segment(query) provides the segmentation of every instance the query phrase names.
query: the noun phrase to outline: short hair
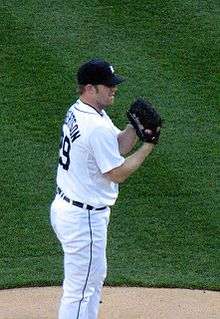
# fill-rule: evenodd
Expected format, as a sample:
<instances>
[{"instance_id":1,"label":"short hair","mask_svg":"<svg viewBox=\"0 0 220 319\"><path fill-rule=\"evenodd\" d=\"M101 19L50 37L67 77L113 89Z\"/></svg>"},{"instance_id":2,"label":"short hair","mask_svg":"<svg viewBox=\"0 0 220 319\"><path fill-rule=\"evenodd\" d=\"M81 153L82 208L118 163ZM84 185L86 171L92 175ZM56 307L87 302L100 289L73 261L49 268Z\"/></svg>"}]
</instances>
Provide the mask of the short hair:
<instances>
[{"instance_id":1,"label":"short hair","mask_svg":"<svg viewBox=\"0 0 220 319\"><path fill-rule=\"evenodd\" d=\"M87 85L88 84L84 85L80 85L82 84L78 85L78 91L81 96L85 91L85 88ZM93 86L95 89L97 93L98 91L97 85L93 85Z\"/></svg>"},{"instance_id":2,"label":"short hair","mask_svg":"<svg viewBox=\"0 0 220 319\"><path fill-rule=\"evenodd\" d=\"M82 95L84 93L85 89L85 85L79 85L78 88L79 94Z\"/></svg>"}]
</instances>

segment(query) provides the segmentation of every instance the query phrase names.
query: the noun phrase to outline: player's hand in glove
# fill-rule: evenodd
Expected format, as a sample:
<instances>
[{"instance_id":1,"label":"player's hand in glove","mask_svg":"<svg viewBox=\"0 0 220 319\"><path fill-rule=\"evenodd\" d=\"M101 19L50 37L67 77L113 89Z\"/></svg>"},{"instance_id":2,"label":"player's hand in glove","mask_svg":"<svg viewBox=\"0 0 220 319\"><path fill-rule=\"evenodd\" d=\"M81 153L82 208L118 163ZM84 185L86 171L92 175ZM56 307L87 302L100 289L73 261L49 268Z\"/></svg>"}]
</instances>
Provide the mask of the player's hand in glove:
<instances>
[{"instance_id":1,"label":"player's hand in glove","mask_svg":"<svg viewBox=\"0 0 220 319\"><path fill-rule=\"evenodd\" d=\"M145 100L141 98L139 98L133 103L132 103L128 111L127 112L127 116L130 122L134 128L138 137L139 137L141 141L149 143L157 144L159 139L160 134L160 130L162 126L162 120L160 115L152 105L150 102Z\"/></svg>"}]
</instances>

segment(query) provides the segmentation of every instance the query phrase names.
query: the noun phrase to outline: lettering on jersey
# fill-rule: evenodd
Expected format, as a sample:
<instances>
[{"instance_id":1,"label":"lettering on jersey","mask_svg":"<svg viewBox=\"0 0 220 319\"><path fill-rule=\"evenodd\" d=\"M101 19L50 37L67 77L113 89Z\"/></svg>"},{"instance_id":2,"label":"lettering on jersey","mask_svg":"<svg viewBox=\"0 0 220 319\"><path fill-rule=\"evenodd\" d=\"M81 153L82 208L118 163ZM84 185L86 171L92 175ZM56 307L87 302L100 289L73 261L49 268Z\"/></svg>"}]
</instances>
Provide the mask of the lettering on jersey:
<instances>
[{"instance_id":1,"label":"lettering on jersey","mask_svg":"<svg viewBox=\"0 0 220 319\"><path fill-rule=\"evenodd\" d=\"M70 133L71 141L73 142L81 135L80 132L78 125L77 125L75 116L73 112L74 111L68 111L68 112L65 118L64 122L68 127L70 131Z\"/></svg>"}]
</instances>

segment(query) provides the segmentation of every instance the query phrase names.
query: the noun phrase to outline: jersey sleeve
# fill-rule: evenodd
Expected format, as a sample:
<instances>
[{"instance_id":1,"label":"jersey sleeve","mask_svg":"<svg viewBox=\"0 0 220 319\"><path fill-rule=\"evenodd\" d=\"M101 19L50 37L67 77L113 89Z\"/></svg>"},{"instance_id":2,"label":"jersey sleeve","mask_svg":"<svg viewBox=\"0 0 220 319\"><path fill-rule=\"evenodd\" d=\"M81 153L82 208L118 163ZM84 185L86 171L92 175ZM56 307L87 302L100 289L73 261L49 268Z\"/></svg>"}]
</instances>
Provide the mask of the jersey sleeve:
<instances>
[{"instance_id":1,"label":"jersey sleeve","mask_svg":"<svg viewBox=\"0 0 220 319\"><path fill-rule=\"evenodd\" d=\"M125 161L124 157L120 155L117 137L117 134L111 130L105 127L100 127L93 130L93 131L90 136L90 145L93 152L94 157L99 168L102 173L103 174L110 171L111 170L122 165Z\"/></svg>"}]
</instances>

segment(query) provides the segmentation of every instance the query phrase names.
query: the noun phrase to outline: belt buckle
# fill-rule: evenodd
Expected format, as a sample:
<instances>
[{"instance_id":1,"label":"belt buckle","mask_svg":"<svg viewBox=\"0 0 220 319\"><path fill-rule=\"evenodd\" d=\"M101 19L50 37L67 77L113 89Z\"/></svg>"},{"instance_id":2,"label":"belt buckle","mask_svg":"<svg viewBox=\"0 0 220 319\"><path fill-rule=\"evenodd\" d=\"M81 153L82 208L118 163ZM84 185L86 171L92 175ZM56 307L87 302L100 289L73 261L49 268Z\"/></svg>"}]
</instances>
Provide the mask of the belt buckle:
<instances>
[{"instance_id":1,"label":"belt buckle","mask_svg":"<svg viewBox=\"0 0 220 319\"><path fill-rule=\"evenodd\" d=\"M90 205L86 204L84 204L86 209L90 210L94 209L94 207Z\"/></svg>"}]
</instances>

